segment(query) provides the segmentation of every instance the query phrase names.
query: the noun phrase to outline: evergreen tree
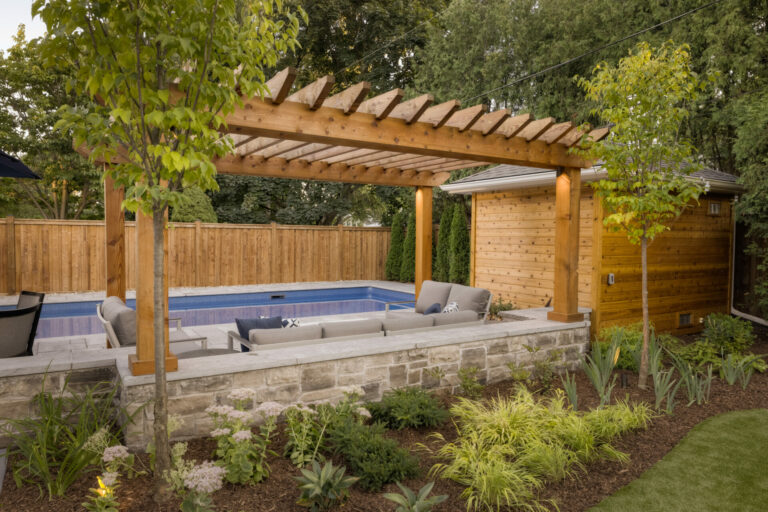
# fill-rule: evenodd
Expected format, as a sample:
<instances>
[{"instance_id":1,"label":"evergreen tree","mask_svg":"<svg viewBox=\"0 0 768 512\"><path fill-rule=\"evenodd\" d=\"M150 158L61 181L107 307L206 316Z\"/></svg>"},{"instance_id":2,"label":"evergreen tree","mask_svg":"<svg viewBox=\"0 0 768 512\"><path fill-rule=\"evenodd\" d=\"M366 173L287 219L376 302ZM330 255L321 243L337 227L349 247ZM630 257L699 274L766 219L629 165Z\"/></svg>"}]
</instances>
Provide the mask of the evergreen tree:
<instances>
[{"instance_id":1,"label":"evergreen tree","mask_svg":"<svg viewBox=\"0 0 768 512\"><path fill-rule=\"evenodd\" d=\"M198 221L209 223L217 223L217 217L212 205L210 198L198 187L188 187L183 190L183 200L180 204L172 209L171 216L171 221L176 222L193 222Z\"/></svg>"},{"instance_id":2,"label":"evergreen tree","mask_svg":"<svg viewBox=\"0 0 768 512\"><path fill-rule=\"evenodd\" d=\"M403 220L404 215L402 211L398 211L394 216L392 221L390 241L390 246L386 261L385 272L386 279L392 281L396 281L400 279L400 270L403 252L404 232L404 224Z\"/></svg>"},{"instance_id":3,"label":"evergreen tree","mask_svg":"<svg viewBox=\"0 0 768 512\"><path fill-rule=\"evenodd\" d=\"M415 247L416 243L415 224L415 217L414 213L411 213L408 218L407 226L403 248L400 271L400 281L405 282L415 282Z\"/></svg>"},{"instance_id":4,"label":"evergreen tree","mask_svg":"<svg viewBox=\"0 0 768 512\"><path fill-rule=\"evenodd\" d=\"M450 259L450 233L455 207L451 204L447 204L443 210L441 217L439 226L438 239L436 250L435 264L433 270L433 278L437 281L444 282L448 282L449 277Z\"/></svg>"},{"instance_id":5,"label":"evergreen tree","mask_svg":"<svg viewBox=\"0 0 768 512\"><path fill-rule=\"evenodd\" d=\"M456 207L453 211L452 221L450 225L449 246L449 273L448 278L449 282L467 285L469 281L469 271L470 249L469 236L467 228L467 222L465 214L461 207Z\"/></svg>"}]
</instances>

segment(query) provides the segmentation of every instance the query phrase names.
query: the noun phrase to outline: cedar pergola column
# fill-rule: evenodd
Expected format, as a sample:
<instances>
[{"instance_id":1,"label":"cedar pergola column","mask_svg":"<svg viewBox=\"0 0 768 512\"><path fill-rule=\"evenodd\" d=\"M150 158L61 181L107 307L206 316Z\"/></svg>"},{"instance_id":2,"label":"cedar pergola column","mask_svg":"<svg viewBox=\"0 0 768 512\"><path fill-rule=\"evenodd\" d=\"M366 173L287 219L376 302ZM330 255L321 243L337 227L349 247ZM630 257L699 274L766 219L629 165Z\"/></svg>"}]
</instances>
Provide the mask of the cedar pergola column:
<instances>
[{"instance_id":1,"label":"cedar pergola column","mask_svg":"<svg viewBox=\"0 0 768 512\"><path fill-rule=\"evenodd\" d=\"M153 304L154 284L153 261L154 254L153 239L153 223L151 215L146 215L139 211L136 215L136 261L137 265L136 292L136 322L137 332L136 355L129 355L129 363L133 375L140 375L153 374L155 365L154 348L154 311ZM167 228L164 233L164 267L163 272L165 277L163 314L164 318L164 323L166 363L166 371L170 372L178 370L178 359L169 350L168 311L168 239Z\"/></svg>"},{"instance_id":2,"label":"cedar pergola column","mask_svg":"<svg viewBox=\"0 0 768 512\"><path fill-rule=\"evenodd\" d=\"M416 241L415 252L415 294L417 298L420 292L423 281L432 279L432 204L433 192L432 187L417 187L415 198Z\"/></svg>"},{"instance_id":3,"label":"cedar pergola column","mask_svg":"<svg viewBox=\"0 0 768 512\"><path fill-rule=\"evenodd\" d=\"M125 218L121 203L124 199L124 188L116 185L113 179L105 175L104 180L105 239L106 285L106 295L118 297L125 302L126 296L125 232Z\"/></svg>"},{"instance_id":4,"label":"cedar pergola column","mask_svg":"<svg viewBox=\"0 0 768 512\"><path fill-rule=\"evenodd\" d=\"M580 168L568 167L557 171L556 186L556 216L555 239L555 271L554 280L553 311L548 312L548 319L561 322L577 322L583 320L583 314L578 312L578 266L579 244L580 202L581 183Z\"/></svg>"}]
</instances>

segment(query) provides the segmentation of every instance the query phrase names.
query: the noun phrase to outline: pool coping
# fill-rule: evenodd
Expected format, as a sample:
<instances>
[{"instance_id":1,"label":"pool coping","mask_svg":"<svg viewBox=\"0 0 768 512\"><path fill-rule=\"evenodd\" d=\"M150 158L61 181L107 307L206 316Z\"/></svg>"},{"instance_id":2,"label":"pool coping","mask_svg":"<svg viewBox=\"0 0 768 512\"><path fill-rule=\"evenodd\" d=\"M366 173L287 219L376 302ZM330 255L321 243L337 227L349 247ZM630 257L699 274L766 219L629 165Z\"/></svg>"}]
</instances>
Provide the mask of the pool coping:
<instances>
[{"instance_id":1,"label":"pool coping","mask_svg":"<svg viewBox=\"0 0 768 512\"><path fill-rule=\"evenodd\" d=\"M241 293L253 293L283 291L315 290L333 288L343 288L374 287L397 292L415 294L415 287L414 283L407 283L373 280L347 280L340 281L298 282L222 286L214 287L178 287L169 289L169 297L236 294ZM106 291L91 291L87 292L65 293L46 293L44 303L88 302L104 300L106 296ZM9 295L0 297L0 306L12 306L17 304L18 295ZM135 290L127 290L126 299L135 299Z\"/></svg>"}]
</instances>

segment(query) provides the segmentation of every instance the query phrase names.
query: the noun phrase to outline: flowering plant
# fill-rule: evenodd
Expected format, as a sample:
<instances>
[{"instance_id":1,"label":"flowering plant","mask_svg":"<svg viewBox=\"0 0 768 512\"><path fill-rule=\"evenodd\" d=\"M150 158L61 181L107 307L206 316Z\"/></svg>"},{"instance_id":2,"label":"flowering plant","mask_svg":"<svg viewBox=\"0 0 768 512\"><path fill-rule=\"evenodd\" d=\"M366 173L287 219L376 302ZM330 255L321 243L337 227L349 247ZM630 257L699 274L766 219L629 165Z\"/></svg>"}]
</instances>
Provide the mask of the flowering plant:
<instances>
[{"instance_id":1,"label":"flowering plant","mask_svg":"<svg viewBox=\"0 0 768 512\"><path fill-rule=\"evenodd\" d=\"M85 509L91 512L118 512L119 504L115 498L114 492L116 485L116 474L112 482L107 480L114 475L105 476L105 478L97 477L99 487L90 489L93 495L88 497L89 501L82 504Z\"/></svg>"},{"instance_id":2,"label":"flowering plant","mask_svg":"<svg viewBox=\"0 0 768 512\"><path fill-rule=\"evenodd\" d=\"M227 471L211 462L207 461L199 465L192 467L186 474L183 480L184 487L188 490L181 505L181 512L213 512L212 503L210 494L222 488L222 481Z\"/></svg>"},{"instance_id":3,"label":"flowering plant","mask_svg":"<svg viewBox=\"0 0 768 512\"><path fill-rule=\"evenodd\" d=\"M275 402L264 402L254 411L264 420L257 435L252 432L250 426L255 416L246 410L255 397L253 391L246 389L238 389L231 392L228 398L234 403L234 407L226 405L213 405L206 410L213 419L215 429L210 434L216 439L217 445L216 454L222 467L226 469L226 480L231 483L258 483L269 477L269 467L266 461L268 455L275 453L269 449L270 438L276 427L276 419L282 412L285 407Z\"/></svg>"},{"instance_id":4,"label":"flowering plant","mask_svg":"<svg viewBox=\"0 0 768 512\"><path fill-rule=\"evenodd\" d=\"M324 434L324 425L320 429L316 419L317 413L315 409L302 405L287 408L285 412L287 440L284 454L289 457L292 463L299 467L303 467L315 459Z\"/></svg>"}]
</instances>

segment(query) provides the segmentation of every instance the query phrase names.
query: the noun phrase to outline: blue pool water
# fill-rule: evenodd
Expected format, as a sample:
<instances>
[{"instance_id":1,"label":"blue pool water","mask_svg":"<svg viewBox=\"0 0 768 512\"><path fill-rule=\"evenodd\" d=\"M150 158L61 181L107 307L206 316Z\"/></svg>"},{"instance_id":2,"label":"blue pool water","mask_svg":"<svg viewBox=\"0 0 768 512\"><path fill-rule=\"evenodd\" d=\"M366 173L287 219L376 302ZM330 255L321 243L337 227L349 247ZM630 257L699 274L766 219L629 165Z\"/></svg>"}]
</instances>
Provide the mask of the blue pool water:
<instances>
[{"instance_id":1,"label":"blue pool water","mask_svg":"<svg viewBox=\"0 0 768 512\"><path fill-rule=\"evenodd\" d=\"M252 318L261 315L267 316L302 317L378 311L384 310L386 302L413 301L415 295L373 287L352 287L311 290L281 291L250 293L173 297L169 298L170 318L181 318L183 326L220 324L234 322L235 318ZM37 338L104 333L103 328L95 315L96 307L101 301L86 301L63 303L48 303L43 305L37 332ZM135 308L135 300L131 299L127 301L129 307ZM392 308L414 307L411 303ZM0 307L0 309L10 309L13 307Z\"/></svg>"}]
</instances>

